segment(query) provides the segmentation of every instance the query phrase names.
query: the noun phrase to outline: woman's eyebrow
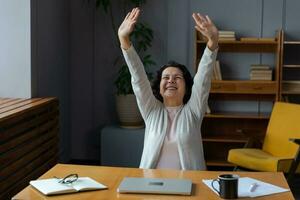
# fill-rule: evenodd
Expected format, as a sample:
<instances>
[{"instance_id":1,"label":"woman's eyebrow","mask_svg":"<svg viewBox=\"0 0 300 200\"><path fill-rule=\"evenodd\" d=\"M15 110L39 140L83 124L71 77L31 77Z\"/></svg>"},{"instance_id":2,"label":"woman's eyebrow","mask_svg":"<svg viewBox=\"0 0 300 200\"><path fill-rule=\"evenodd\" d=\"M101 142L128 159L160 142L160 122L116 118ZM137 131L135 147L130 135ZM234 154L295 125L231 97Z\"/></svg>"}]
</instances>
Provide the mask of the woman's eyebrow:
<instances>
[{"instance_id":1,"label":"woman's eyebrow","mask_svg":"<svg viewBox=\"0 0 300 200\"><path fill-rule=\"evenodd\" d=\"M162 74L162 76L171 76L169 75L176 76L183 76L183 74L179 73L173 74L165 73L167 74Z\"/></svg>"}]
</instances>

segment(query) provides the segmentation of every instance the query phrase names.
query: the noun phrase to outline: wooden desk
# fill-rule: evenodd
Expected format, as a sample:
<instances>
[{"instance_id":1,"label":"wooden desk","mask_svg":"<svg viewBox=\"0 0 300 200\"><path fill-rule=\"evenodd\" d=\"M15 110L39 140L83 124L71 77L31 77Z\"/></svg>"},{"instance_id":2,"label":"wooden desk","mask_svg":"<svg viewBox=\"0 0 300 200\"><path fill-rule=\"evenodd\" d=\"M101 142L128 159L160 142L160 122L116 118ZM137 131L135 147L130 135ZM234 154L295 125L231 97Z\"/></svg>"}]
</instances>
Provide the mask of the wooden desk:
<instances>
[{"instance_id":1,"label":"wooden desk","mask_svg":"<svg viewBox=\"0 0 300 200\"><path fill-rule=\"evenodd\" d=\"M38 200L42 199L61 200L65 200L69 199L76 200L91 200L95 199L100 200L116 199L131 200L144 199L142 200L151 199L151 200L158 199L167 199L171 200L180 199L184 199L211 200L220 199L215 193L202 183L202 179L211 179L215 178L220 174L225 172L201 171L188 171L166 170L145 170L134 168L122 168L95 166L72 165L58 164L39 178L50 178L54 176L63 177L71 173L77 173L81 176L88 176L108 186L109 190L103 190L83 192L48 197L43 195L29 185L14 197L11 199L16 200ZM116 191L124 176L137 177L154 177L177 178L187 178L192 180L193 184L193 189L192 196L161 195L128 194L118 194ZM262 172L234 172L242 177L247 176L262 180L263 181L272 183L285 188L289 187L282 173ZM294 198L291 192L277 194L256 198L256 200L265 200L269 199L276 200L292 200ZM248 199L254 199L252 198L243 198L243 200Z\"/></svg>"}]
</instances>

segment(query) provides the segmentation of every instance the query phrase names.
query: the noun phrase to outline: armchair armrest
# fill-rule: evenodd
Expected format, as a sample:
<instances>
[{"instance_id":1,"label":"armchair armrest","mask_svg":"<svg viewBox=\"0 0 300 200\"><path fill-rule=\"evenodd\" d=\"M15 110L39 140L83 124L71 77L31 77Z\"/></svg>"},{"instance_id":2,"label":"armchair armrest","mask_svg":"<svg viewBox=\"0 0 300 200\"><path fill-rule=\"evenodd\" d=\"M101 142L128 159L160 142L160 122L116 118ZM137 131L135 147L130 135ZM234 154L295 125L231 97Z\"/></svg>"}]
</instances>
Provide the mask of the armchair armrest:
<instances>
[{"instance_id":1,"label":"armchair armrest","mask_svg":"<svg viewBox=\"0 0 300 200\"><path fill-rule=\"evenodd\" d=\"M300 138L290 138L289 141L291 141L299 145L300 145Z\"/></svg>"}]
</instances>

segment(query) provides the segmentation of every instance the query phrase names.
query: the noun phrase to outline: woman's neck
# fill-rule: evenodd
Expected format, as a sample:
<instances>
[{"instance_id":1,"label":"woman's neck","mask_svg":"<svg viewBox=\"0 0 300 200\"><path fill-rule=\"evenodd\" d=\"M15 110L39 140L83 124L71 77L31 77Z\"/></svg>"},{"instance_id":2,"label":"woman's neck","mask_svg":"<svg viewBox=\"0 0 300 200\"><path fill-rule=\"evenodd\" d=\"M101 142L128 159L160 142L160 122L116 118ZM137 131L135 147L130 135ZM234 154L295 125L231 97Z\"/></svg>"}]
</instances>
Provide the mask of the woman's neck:
<instances>
[{"instance_id":1,"label":"woman's neck","mask_svg":"<svg viewBox=\"0 0 300 200\"><path fill-rule=\"evenodd\" d=\"M170 100L166 100L163 102L165 107L177 107L182 105L184 103L182 101Z\"/></svg>"}]
</instances>

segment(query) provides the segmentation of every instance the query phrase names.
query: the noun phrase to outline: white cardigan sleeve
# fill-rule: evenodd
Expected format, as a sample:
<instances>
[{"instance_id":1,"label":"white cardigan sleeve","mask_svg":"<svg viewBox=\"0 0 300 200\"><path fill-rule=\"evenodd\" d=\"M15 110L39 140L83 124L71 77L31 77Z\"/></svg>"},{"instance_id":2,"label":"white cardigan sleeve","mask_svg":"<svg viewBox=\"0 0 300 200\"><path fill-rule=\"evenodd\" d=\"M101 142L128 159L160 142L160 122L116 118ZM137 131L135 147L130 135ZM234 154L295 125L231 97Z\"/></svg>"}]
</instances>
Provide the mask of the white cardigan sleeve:
<instances>
[{"instance_id":1,"label":"white cardigan sleeve","mask_svg":"<svg viewBox=\"0 0 300 200\"><path fill-rule=\"evenodd\" d=\"M158 101L153 94L152 90L151 85L145 72L143 64L133 46L131 45L129 49L125 50L121 48L126 62L128 66L131 76L131 82L134 93L136 97L137 101L141 114L145 121L150 111L157 105Z\"/></svg>"},{"instance_id":2,"label":"white cardigan sleeve","mask_svg":"<svg viewBox=\"0 0 300 200\"><path fill-rule=\"evenodd\" d=\"M190 108L190 110L194 113L196 117L200 119L201 116L206 110L208 98L211 85L211 79L213 68L213 66L215 63L216 58L218 50L212 51L208 48L206 47L203 54L200 62L198 66L198 70L194 78L194 84L193 84L191 97L188 103L187 104Z\"/></svg>"}]
</instances>

